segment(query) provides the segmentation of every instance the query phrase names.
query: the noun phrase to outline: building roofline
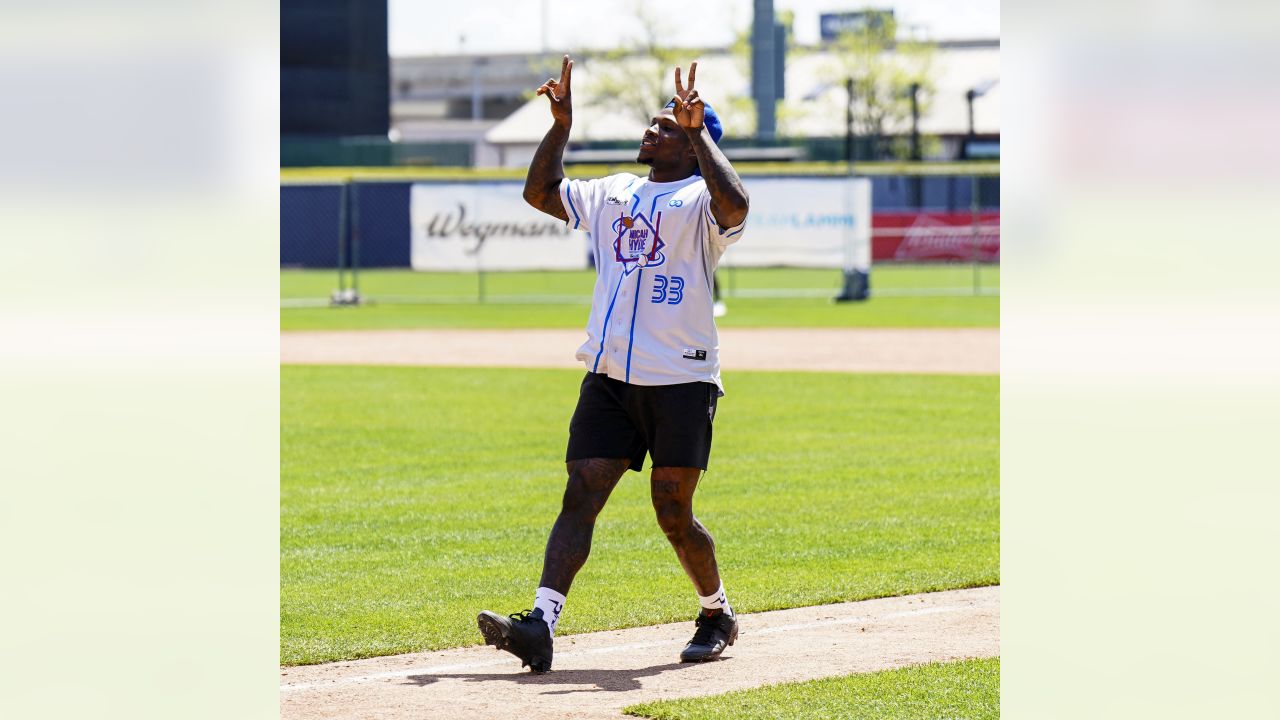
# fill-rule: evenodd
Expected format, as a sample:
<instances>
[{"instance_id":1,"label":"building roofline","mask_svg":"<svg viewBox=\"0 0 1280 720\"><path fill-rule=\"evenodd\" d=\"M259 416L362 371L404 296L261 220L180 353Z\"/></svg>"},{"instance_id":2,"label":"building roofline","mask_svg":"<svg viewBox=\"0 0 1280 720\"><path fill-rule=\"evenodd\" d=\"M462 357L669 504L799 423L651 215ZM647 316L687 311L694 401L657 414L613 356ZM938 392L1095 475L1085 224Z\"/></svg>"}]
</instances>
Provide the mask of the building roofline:
<instances>
[{"instance_id":1,"label":"building roofline","mask_svg":"<svg viewBox=\"0 0 1280 720\"><path fill-rule=\"evenodd\" d=\"M392 61L453 61L483 59L506 60L533 60L554 58L567 53L577 58L587 59L604 56L617 51L605 49L589 49L569 50L565 49L545 52L534 51L509 53L458 53L423 55L405 55L392 57ZM927 41L942 49L1000 48L1000 38L957 38ZM698 55L713 55L728 54L732 49L728 47L672 48ZM821 51L828 47L829 42L797 46L797 49L807 51ZM635 54L643 54L642 50Z\"/></svg>"}]
</instances>

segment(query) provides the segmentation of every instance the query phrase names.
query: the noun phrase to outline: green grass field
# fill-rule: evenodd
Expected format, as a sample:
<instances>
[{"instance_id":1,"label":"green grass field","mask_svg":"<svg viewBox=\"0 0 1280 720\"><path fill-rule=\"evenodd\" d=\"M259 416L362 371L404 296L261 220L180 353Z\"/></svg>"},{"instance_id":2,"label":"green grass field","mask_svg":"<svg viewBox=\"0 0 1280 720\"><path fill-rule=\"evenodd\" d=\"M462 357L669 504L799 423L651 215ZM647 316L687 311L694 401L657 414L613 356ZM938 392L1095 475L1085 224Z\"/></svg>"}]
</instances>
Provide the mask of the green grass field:
<instances>
[{"instance_id":1,"label":"green grass field","mask_svg":"<svg viewBox=\"0 0 1280 720\"><path fill-rule=\"evenodd\" d=\"M281 374L281 663L304 664L478 643L473 617L480 608L509 612L530 606L545 540L563 491L563 451L581 372L552 370L284 366ZM726 372L711 468L698 494L697 513L717 537L720 565L735 609L748 612L999 583L998 377L988 377ZM645 476L628 473L599 520L591 560L577 579L559 630L563 634L693 619L697 599L653 517Z\"/></svg>"},{"instance_id":2,"label":"green grass field","mask_svg":"<svg viewBox=\"0 0 1280 720\"><path fill-rule=\"evenodd\" d=\"M833 717L848 720L915 720L921 718L959 720L997 720L1000 716L1000 658L992 658L924 665L874 673L771 686L710 697L649 703L625 708L626 713L659 720L826 720Z\"/></svg>"},{"instance_id":3,"label":"green grass field","mask_svg":"<svg viewBox=\"0 0 1280 720\"><path fill-rule=\"evenodd\" d=\"M282 330L460 327L582 327L586 322L594 276L592 271L493 273L484 275L484 303L477 302L481 289L477 274L426 273L398 270L361 272L360 291L371 303L360 307L327 307L322 304L337 284L336 271L281 271ZM716 322L722 327L806 326L811 327L996 327L999 322L999 266L980 266L977 271L981 294L973 295L974 269L966 265L876 267L872 274L872 300L838 305L830 300L839 292L840 274L830 270L760 269L722 270L719 275L729 314ZM809 293L799 297L776 297L787 290ZM320 306L296 307L302 301L321 301Z\"/></svg>"}]
</instances>

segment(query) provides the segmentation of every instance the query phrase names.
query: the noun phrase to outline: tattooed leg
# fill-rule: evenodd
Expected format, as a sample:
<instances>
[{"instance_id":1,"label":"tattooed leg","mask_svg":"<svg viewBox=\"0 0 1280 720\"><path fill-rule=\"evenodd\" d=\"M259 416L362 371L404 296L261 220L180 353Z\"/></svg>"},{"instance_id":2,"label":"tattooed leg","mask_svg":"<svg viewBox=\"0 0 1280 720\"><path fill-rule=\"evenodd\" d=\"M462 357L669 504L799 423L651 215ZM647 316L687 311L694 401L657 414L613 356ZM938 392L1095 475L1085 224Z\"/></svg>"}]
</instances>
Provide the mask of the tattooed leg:
<instances>
[{"instance_id":1,"label":"tattooed leg","mask_svg":"<svg viewBox=\"0 0 1280 720\"><path fill-rule=\"evenodd\" d=\"M560 513L552 529L546 548L540 586L550 588L566 596L574 578L589 556L595 520L613 489L630 465L630 459L588 459L567 462L568 480Z\"/></svg>"},{"instance_id":2,"label":"tattooed leg","mask_svg":"<svg viewBox=\"0 0 1280 720\"><path fill-rule=\"evenodd\" d=\"M702 471L696 468L654 467L651 476L651 496L659 525L672 545L682 566L700 595L711 595L720 588L720 580L715 555L714 541L710 533L694 516L692 510L692 498Z\"/></svg>"}]
</instances>

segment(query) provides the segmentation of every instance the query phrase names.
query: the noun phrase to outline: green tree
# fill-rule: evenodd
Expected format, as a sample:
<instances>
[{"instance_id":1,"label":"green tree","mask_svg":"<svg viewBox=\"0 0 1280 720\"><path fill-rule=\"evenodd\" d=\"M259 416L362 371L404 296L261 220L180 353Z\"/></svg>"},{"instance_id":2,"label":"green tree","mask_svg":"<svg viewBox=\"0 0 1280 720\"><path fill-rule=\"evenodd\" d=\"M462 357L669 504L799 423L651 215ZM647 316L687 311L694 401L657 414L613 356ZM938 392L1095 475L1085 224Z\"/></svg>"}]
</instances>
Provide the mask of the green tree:
<instances>
[{"instance_id":1,"label":"green tree","mask_svg":"<svg viewBox=\"0 0 1280 720\"><path fill-rule=\"evenodd\" d=\"M639 38L619 48L592 55L588 85L578 96L591 105L610 108L647 125L656 109L661 108L674 94L673 70L678 65L687 68L690 61L698 58L688 49L674 49L665 45L662 38L671 36L670 21L642 2L633 6L633 22L639 33Z\"/></svg>"},{"instance_id":2,"label":"green tree","mask_svg":"<svg viewBox=\"0 0 1280 720\"><path fill-rule=\"evenodd\" d=\"M670 48L662 39L671 36L672 20L659 14L649 6L638 3L633 5L631 21L639 32L637 39L614 50L591 55L590 76L581 95L584 102L618 111L647 124L656 108L662 107L674 93L672 72L677 65L687 69L689 62L699 58L699 52L685 48ZM713 91L705 96L735 137L754 135L756 125L755 106L749 91L751 61L750 22L748 17L728 51L739 74L747 82L740 88L708 85ZM792 28L795 13L781 10L776 17L786 28L788 57L799 50L794 44ZM787 119L795 115L786 102L780 102L778 110L779 133L785 135Z\"/></svg>"},{"instance_id":3,"label":"green tree","mask_svg":"<svg viewBox=\"0 0 1280 720\"><path fill-rule=\"evenodd\" d=\"M896 135L889 149L897 157L909 157L909 140L901 136L910 132L911 110L911 85L920 85L917 97L921 116L927 114L935 88L933 74L934 44L910 39L898 40L896 19L888 12L865 9L868 20L858 29L842 33L831 46L832 61L824 71L830 84L843 87L847 78L853 78L853 131L860 136L870 136L880 140L891 135ZM827 94L845 100L843 91ZM937 139L929 139L931 146Z\"/></svg>"}]
</instances>

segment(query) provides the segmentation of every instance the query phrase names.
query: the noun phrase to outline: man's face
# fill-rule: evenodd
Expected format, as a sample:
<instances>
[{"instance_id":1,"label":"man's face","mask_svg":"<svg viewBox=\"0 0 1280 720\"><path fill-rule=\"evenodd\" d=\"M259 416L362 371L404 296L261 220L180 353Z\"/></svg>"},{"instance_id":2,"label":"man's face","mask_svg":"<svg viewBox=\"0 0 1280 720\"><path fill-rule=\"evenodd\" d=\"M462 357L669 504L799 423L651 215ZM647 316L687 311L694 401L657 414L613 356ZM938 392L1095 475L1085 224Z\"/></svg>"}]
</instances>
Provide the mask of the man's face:
<instances>
[{"instance_id":1,"label":"man's face","mask_svg":"<svg viewBox=\"0 0 1280 720\"><path fill-rule=\"evenodd\" d=\"M637 162L647 165L662 168L677 167L688 162L693 158L692 145L688 137L676 122L671 108L665 108L652 117L650 127L645 131L638 153Z\"/></svg>"}]
</instances>

